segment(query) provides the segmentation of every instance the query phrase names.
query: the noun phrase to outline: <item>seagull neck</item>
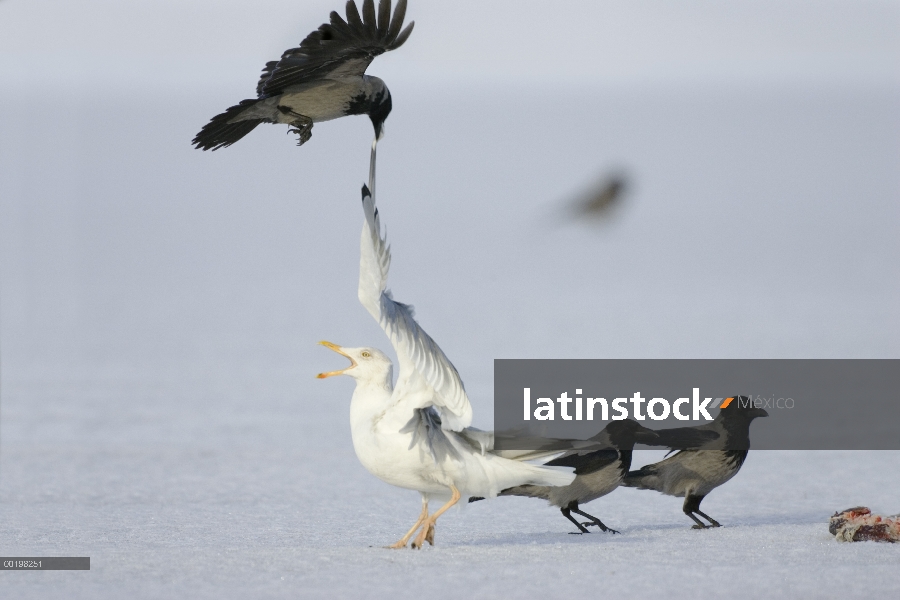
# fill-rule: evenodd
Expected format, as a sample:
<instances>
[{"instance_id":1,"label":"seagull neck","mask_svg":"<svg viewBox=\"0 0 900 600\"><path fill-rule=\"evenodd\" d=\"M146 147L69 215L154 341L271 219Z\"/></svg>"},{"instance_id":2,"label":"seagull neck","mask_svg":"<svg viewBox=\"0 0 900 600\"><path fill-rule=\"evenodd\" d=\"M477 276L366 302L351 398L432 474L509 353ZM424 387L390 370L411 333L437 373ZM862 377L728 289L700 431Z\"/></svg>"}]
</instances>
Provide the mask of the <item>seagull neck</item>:
<instances>
[{"instance_id":1,"label":"seagull neck","mask_svg":"<svg viewBox=\"0 0 900 600\"><path fill-rule=\"evenodd\" d=\"M390 405L393 391L392 378L389 372L385 380L373 379L357 380L357 384L352 396L350 405L351 423L354 427L359 424L371 423L372 419L377 419L379 415L383 415L385 411Z\"/></svg>"},{"instance_id":2,"label":"seagull neck","mask_svg":"<svg viewBox=\"0 0 900 600\"><path fill-rule=\"evenodd\" d=\"M356 391L367 393L383 392L390 396L393 390L392 378L389 376L384 380L370 380L362 381L358 380L356 383Z\"/></svg>"},{"instance_id":3,"label":"seagull neck","mask_svg":"<svg viewBox=\"0 0 900 600\"><path fill-rule=\"evenodd\" d=\"M354 398L359 397L375 398L383 395L386 399L390 398L393 392L393 380L392 369L388 369L382 376L377 376L369 378L356 380L356 387L353 394Z\"/></svg>"}]
</instances>

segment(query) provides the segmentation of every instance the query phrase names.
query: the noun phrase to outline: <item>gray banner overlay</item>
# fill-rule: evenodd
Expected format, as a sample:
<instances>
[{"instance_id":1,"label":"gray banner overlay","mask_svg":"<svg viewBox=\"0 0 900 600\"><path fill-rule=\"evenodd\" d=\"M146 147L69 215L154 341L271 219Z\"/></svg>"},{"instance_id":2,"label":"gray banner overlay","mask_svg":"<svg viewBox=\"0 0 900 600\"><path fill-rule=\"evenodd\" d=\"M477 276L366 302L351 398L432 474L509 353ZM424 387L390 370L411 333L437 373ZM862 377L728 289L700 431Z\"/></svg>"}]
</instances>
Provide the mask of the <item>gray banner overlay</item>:
<instances>
[{"instance_id":1,"label":"gray banner overlay","mask_svg":"<svg viewBox=\"0 0 900 600\"><path fill-rule=\"evenodd\" d=\"M655 360L533 360L501 359L494 360L494 425L499 449L531 449L542 445L540 439L588 439L615 419L630 418L651 429L704 426L731 403L739 402L766 410L768 417L754 419L749 431L752 449L793 450L900 450L900 360L824 360L812 359L790 360L663 359Z\"/></svg>"},{"instance_id":2,"label":"gray banner overlay","mask_svg":"<svg viewBox=\"0 0 900 600\"><path fill-rule=\"evenodd\" d=\"M90 557L0 557L0 570L90 570Z\"/></svg>"}]
</instances>

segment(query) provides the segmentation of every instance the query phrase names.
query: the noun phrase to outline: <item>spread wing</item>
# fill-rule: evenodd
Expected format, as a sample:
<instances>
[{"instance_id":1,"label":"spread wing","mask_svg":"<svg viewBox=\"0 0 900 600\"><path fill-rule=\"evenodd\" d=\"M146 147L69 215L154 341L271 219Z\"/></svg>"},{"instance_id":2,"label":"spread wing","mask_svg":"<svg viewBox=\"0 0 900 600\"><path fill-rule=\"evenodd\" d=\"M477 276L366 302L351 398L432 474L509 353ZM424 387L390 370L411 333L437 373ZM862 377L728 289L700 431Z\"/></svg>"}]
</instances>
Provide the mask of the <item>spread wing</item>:
<instances>
[{"instance_id":1,"label":"spread wing","mask_svg":"<svg viewBox=\"0 0 900 600\"><path fill-rule=\"evenodd\" d=\"M263 91L266 83L271 76L279 61L271 61L266 63L259 80L256 89L258 97L262 97L265 95Z\"/></svg>"},{"instance_id":2,"label":"spread wing","mask_svg":"<svg viewBox=\"0 0 900 600\"><path fill-rule=\"evenodd\" d=\"M360 274L358 295L362 304L381 326L391 341L399 361L399 375L395 395L415 401L415 408L435 407L440 411L441 427L453 431L459 431L470 425L472 420L472 409L458 372L439 347L417 323L411 306L394 301L386 286L390 262L390 250L382 234L378 212L367 187L362 187L362 200L365 218L361 236Z\"/></svg>"},{"instance_id":3,"label":"spread wing","mask_svg":"<svg viewBox=\"0 0 900 600\"><path fill-rule=\"evenodd\" d=\"M346 7L347 21L336 12L330 13L330 22L322 25L306 37L298 47L285 51L279 61L267 63L257 88L259 97L279 95L289 87L329 77L361 76L375 57L401 46L409 36L414 26L414 21L401 31L406 11L406 0L399 0L391 18L391 0L380 0L377 17L373 0L363 0L362 17L353 0L348 0Z\"/></svg>"}]
</instances>

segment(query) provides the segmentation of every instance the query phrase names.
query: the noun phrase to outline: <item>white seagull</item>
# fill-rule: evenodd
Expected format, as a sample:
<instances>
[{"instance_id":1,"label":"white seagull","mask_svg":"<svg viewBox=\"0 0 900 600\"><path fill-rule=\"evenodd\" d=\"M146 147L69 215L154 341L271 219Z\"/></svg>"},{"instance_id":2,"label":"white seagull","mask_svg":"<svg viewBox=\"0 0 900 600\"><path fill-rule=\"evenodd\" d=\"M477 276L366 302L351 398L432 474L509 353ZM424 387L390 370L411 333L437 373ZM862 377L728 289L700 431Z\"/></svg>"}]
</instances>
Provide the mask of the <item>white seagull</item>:
<instances>
[{"instance_id":1,"label":"white seagull","mask_svg":"<svg viewBox=\"0 0 900 600\"><path fill-rule=\"evenodd\" d=\"M433 545L436 519L463 497L495 497L502 490L521 485L562 486L572 482L574 475L568 468L539 466L500 457L487 451L492 445L492 434L469 427L472 420L472 409L458 372L439 347L416 322L411 306L394 301L386 286L390 262L390 250L382 236L378 211L367 187L363 186L363 206L365 217L361 238L360 273L358 295L362 304L383 328L392 343L399 362L399 376L394 386L392 362L385 354L375 348L345 348L325 341L321 344L348 358L351 363L348 368L319 374L319 378L346 374L357 380L350 407L351 429L354 449L361 462L372 474L390 484L422 493L422 511L412 528L389 548L404 548L418 529L412 548L421 548L426 540ZM428 505L432 497L445 503L430 515Z\"/></svg>"}]
</instances>

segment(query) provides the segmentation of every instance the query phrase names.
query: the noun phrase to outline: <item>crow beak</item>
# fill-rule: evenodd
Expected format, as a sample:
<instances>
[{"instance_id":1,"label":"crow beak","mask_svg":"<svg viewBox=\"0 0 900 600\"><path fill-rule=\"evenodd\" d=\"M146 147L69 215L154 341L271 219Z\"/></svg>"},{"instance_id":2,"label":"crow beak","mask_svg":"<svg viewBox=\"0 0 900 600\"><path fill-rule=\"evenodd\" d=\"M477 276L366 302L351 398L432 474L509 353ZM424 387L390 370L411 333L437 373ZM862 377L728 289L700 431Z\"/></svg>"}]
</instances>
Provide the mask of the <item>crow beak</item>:
<instances>
[{"instance_id":1,"label":"crow beak","mask_svg":"<svg viewBox=\"0 0 900 600\"><path fill-rule=\"evenodd\" d=\"M329 377L343 374L347 371L357 366L356 362L353 358L343 351L342 347L327 341L322 341L318 343L344 356L350 360L351 364L344 369L321 373L320 373L315 377L322 379Z\"/></svg>"}]
</instances>

